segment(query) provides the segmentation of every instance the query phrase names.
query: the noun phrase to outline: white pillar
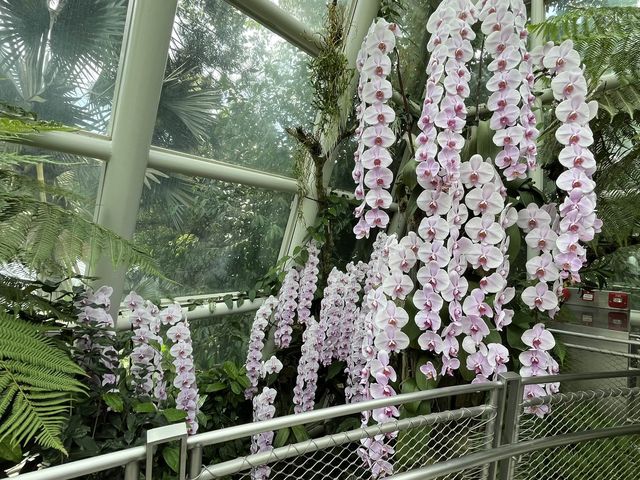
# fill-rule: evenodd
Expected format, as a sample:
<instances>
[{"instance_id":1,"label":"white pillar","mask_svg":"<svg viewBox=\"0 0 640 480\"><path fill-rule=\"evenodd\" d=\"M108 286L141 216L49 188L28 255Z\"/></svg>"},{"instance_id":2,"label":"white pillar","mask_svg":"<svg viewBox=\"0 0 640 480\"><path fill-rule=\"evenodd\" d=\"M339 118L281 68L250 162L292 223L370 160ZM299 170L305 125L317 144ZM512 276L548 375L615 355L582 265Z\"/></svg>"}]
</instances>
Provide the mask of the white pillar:
<instances>
[{"instance_id":1,"label":"white pillar","mask_svg":"<svg viewBox=\"0 0 640 480\"><path fill-rule=\"evenodd\" d=\"M133 5L128 24L119 80L112 118L112 132L111 155L107 162L97 201L96 219L98 223L127 239L131 239L134 232L160 96L177 5L177 0L136 0ZM110 259L106 254L99 262L94 275L99 277L98 284L107 284L113 286L112 308L116 314L121 300L125 274L124 267L114 271Z\"/></svg>"}]
</instances>

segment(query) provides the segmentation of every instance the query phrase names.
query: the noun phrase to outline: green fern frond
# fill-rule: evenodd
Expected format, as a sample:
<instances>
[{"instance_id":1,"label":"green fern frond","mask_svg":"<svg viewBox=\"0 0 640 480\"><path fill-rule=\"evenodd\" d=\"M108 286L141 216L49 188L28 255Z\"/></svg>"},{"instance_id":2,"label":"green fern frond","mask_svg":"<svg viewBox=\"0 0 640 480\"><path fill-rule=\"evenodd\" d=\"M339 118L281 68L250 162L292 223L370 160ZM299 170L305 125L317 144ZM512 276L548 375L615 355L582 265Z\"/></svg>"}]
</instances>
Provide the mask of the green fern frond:
<instances>
[{"instance_id":1,"label":"green fern frond","mask_svg":"<svg viewBox=\"0 0 640 480\"><path fill-rule=\"evenodd\" d=\"M161 273L149 255L131 242L69 210L22 193L0 191L0 228L3 234L0 240L0 261L9 263L16 261L39 272L47 274L58 274L62 272L52 271L52 267L61 266L64 274L72 272L79 259L95 262L103 252L109 255L114 268L121 265L135 265L150 274L162 277Z\"/></svg>"},{"instance_id":2,"label":"green fern frond","mask_svg":"<svg viewBox=\"0 0 640 480\"><path fill-rule=\"evenodd\" d=\"M637 82L633 83L625 79L620 79L618 85L614 88L609 88L605 91L599 92L595 92L592 98L597 100L601 109L607 112L611 119L619 113L625 113L632 117L640 110L640 86Z\"/></svg>"},{"instance_id":3,"label":"green fern frond","mask_svg":"<svg viewBox=\"0 0 640 480\"><path fill-rule=\"evenodd\" d=\"M74 377L85 372L35 326L19 319L9 317L5 312L0 312L0 440L6 438L23 445L33 441L45 448L52 448L66 453L60 437L69 413L70 403L74 395L85 392L86 388Z\"/></svg>"},{"instance_id":4,"label":"green fern frond","mask_svg":"<svg viewBox=\"0 0 640 480\"><path fill-rule=\"evenodd\" d=\"M633 7L592 7L588 8L574 8L560 15L550 18L543 23L532 26L531 30L551 40L560 41L571 38L581 55L587 68L587 75L593 79L598 79L607 69L621 76L640 73L640 60L637 55L628 52L637 52L640 45L640 9Z\"/></svg>"}]
</instances>

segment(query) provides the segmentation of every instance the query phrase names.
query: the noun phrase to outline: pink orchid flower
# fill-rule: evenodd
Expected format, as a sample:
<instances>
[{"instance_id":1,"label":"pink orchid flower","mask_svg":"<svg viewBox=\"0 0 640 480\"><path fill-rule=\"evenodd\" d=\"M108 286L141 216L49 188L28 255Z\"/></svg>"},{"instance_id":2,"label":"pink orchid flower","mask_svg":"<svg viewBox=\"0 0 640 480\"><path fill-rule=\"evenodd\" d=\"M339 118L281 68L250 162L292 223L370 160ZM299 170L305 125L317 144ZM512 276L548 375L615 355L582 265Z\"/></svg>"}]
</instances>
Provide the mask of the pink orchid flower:
<instances>
[{"instance_id":1,"label":"pink orchid flower","mask_svg":"<svg viewBox=\"0 0 640 480\"><path fill-rule=\"evenodd\" d=\"M417 200L417 204L420 209L431 215L444 215L450 210L452 203L452 199L450 195L441 191L432 191L426 190L421 192Z\"/></svg>"},{"instance_id":2,"label":"pink orchid flower","mask_svg":"<svg viewBox=\"0 0 640 480\"><path fill-rule=\"evenodd\" d=\"M391 98L392 92L392 84L386 79L377 78L372 81L365 83L363 87L361 96L362 100L368 104L374 104L378 102L384 102Z\"/></svg>"},{"instance_id":3,"label":"pink orchid flower","mask_svg":"<svg viewBox=\"0 0 640 480\"><path fill-rule=\"evenodd\" d=\"M468 162L463 162L460 167L460 177L467 188L476 187L480 185L486 184L492 180L495 174L493 167L488 162L484 162L482 156L476 154L471 157Z\"/></svg>"},{"instance_id":4,"label":"pink orchid flower","mask_svg":"<svg viewBox=\"0 0 640 480\"><path fill-rule=\"evenodd\" d=\"M398 328L387 327L375 337L374 343L379 352L381 350L386 350L390 352L397 352L406 349L409 344L409 337Z\"/></svg>"},{"instance_id":5,"label":"pink orchid flower","mask_svg":"<svg viewBox=\"0 0 640 480\"><path fill-rule=\"evenodd\" d=\"M495 272L490 275L482 277L478 283L480 290L486 294L496 293L502 290L506 287L506 281L499 273Z\"/></svg>"},{"instance_id":6,"label":"pink orchid flower","mask_svg":"<svg viewBox=\"0 0 640 480\"><path fill-rule=\"evenodd\" d=\"M375 317L375 323L378 328L383 329L388 328L386 327L400 328L404 327L408 322L409 318L408 313L402 308L397 306L392 302L387 302L386 306L378 311Z\"/></svg>"},{"instance_id":7,"label":"pink orchid flower","mask_svg":"<svg viewBox=\"0 0 640 480\"><path fill-rule=\"evenodd\" d=\"M432 331L425 331L418 339L418 343L422 349L428 351L432 351L436 353L441 353L443 349L443 342L440 336L436 333Z\"/></svg>"},{"instance_id":8,"label":"pink orchid flower","mask_svg":"<svg viewBox=\"0 0 640 480\"><path fill-rule=\"evenodd\" d=\"M541 226L548 226L551 222L551 217L547 212L541 209L535 203L531 203L524 209L519 211L517 225L526 233L530 232L531 230Z\"/></svg>"},{"instance_id":9,"label":"pink orchid flower","mask_svg":"<svg viewBox=\"0 0 640 480\"><path fill-rule=\"evenodd\" d=\"M443 298L437 293L436 293L431 285L427 284L422 289L415 292L413 299L414 304L419 310L439 312L443 305Z\"/></svg>"},{"instance_id":10,"label":"pink orchid flower","mask_svg":"<svg viewBox=\"0 0 640 480\"><path fill-rule=\"evenodd\" d=\"M413 289L413 284L410 277L399 272L396 272L385 279L382 286L385 294L386 294L394 300L399 299L404 300L406 297Z\"/></svg>"},{"instance_id":11,"label":"pink orchid flower","mask_svg":"<svg viewBox=\"0 0 640 480\"><path fill-rule=\"evenodd\" d=\"M439 216L423 217L418 229L418 234L426 241L443 240L449 235L449 227L447 221L443 218Z\"/></svg>"},{"instance_id":12,"label":"pink orchid flower","mask_svg":"<svg viewBox=\"0 0 640 480\"><path fill-rule=\"evenodd\" d=\"M470 239L477 243L488 244L496 244L500 242L504 239L505 235L504 229L496 222L494 221L495 215L485 214L481 217L473 217L465 226L465 231Z\"/></svg>"},{"instance_id":13,"label":"pink orchid flower","mask_svg":"<svg viewBox=\"0 0 640 480\"><path fill-rule=\"evenodd\" d=\"M463 317L461 321L462 325L462 331L469 336L474 340L476 344L479 344L490 332L488 327L482 318L476 315L468 315Z\"/></svg>"},{"instance_id":14,"label":"pink orchid flower","mask_svg":"<svg viewBox=\"0 0 640 480\"><path fill-rule=\"evenodd\" d=\"M525 304L531 309L536 308L541 311L550 310L557 307L558 303L558 300L555 294L551 291L549 291L546 283L540 282L535 286L528 286L523 292L521 296Z\"/></svg>"},{"instance_id":15,"label":"pink orchid flower","mask_svg":"<svg viewBox=\"0 0 640 480\"><path fill-rule=\"evenodd\" d=\"M463 299L466 294L468 290L468 283L467 279L459 275L457 272L454 271L449 273L449 277L450 281L448 286L442 291L442 298L448 302L455 300L459 301Z\"/></svg>"},{"instance_id":16,"label":"pink orchid flower","mask_svg":"<svg viewBox=\"0 0 640 480\"><path fill-rule=\"evenodd\" d=\"M364 179L366 187L373 188L377 187L385 189L389 189L393 180L393 175L390 169L383 167L375 167L367 172Z\"/></svg>"},{"instance_id":17,"label":"pink orchid flower","mask_svg":"<svg viewBox=\"0 0 640 480\"><path fill-rule=\"evenodd\" d=\"M435 262L439 267L443 268L449 263L450 255L442 240L435 240L432 242L425 242L420 248L418 252L418 258L424 263Z\"/></svg>"},{"instance_id":18,"label":"pink orchid flower","mask_svg":"<svg viewBox=\"0 0 640 480\"><path fill-rule=\"evenodd\" d=\"M364 218L367 223L370 227L385 228L389 222L389 217L387 213L383 210L376 208L366 212Z\"/></svg>"},{"instance_id":19,"label":"pink orchid flower","mask_svg":"<svg viewBox=\"0 0 640 480\"><path fill-rule=\"evenodd\" d=\"M423 373L428 380L433 380L437 379L438 374L437 371L433 365L432 362L427 362L427 363L421 366L420 367L420 372Z\"/></svg>"},{"instance_id":20,"label":"pink orchid flower","mask_svg":"<svg viewBox=\"0 0 640 480\"><path fill-rule=\"evenodd\" d=\"M369 56L364 63L361 71L367 79L374 79L377 77L386 77L391 72L391 61L389 56L382 53L375 52L374 54Z\"/></svg>"},{"instance_id":21,"label":"pink orchid flower","mask_svg":"<svg viewBox=\"0 0 640 480\"><path fill-rule=\"evenodd\" d=\"M565 40L562 44L552 47L543 59L543 65L553 73L560 73L566 71L574 71L579 69L580 63L580 56L573 48L573 42L570 40Z\"/></svg>"},{"instance_id":22,"label":"pink orchid flower","mask_svg":"<svg viewBox=\"0 0 640 480\"><path fill-rule=\"evenodd\" d=\"M435 331L440 330L441 324L440 314L438 310L434 311L420 310L416 314L414 320L417 326L422 330L430 330Z\"/></svg>"},{"instance_id":23,"label":"pink orchid flower","mask_svg":"<svg viewBox=\"0 0 640 480\"><path fill-rule=\"evenodd\" d=\"M421 285L431 285L435 291L439 292L448 287L450 281L449 276L446 271L441 269L436 262L429 262L429 263L420 268L417 274L417 278Z\"/></svg>"},{"instance_id":24,"label":"pink orchid flower","mask_svg":"<svg viewBox=\"0 0 640 480\"><path fill-rule=\"evenodd\" d=\"M544 252L550 251L554 246L558 236L548 225L540 225L542 226L532 229L525 237L525 241L530 249L542 250Z\"/></svg>"},{"instance_id":25,"label":"pink orchid flower","mask_svg":"<svg viewBox=\"0 0 640 480\"><path fill-rule=\"evenodd\" d=\"M499 192L495 184L490 183L481 187L477 187L471 190L467 195L465 199L465 204L477 215L484 214L486 213L496 215L500 213L504 207L504 201Z\"/></svg>"},{"instance_id":26,"label":"pink orchid flower","mask_svg":"<svg viewBox=\"0 0 640 480\"><path fill-rule=\"evenodd\" d=\"M540 281L548 282L552 282L558 279L559 272L550 253L544 253L543 254L532 258L526 262L526 269L531 278L536 278Z\"/></svg>"},{"instance_id":27,"label":"pink orchid flower","mask_svg":"<svg viewBox=\"0 0 640 480\"><path fill-rule=\"evenodd\" d=\"M388 191L383 188L375 187L368 191L365 197L366 203L372 208L388 209L392 202L392 196Z\"/></svg>"}]
</instances>

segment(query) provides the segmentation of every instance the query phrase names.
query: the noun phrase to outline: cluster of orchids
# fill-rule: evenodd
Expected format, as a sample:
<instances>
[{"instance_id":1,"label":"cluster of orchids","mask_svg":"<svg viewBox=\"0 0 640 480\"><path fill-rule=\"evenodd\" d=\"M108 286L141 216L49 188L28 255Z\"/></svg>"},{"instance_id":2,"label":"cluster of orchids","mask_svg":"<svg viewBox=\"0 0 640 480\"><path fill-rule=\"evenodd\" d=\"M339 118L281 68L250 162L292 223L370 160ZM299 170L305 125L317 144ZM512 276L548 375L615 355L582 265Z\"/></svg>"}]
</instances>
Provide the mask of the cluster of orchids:
<instances>
[{"instance_id":1,"label":"cluster of orchids","mask_svg":"<svg viewBox=\"0 0 640 480\"><path fill-rule=\"evenodd\" d=\"M393 364L411 342L403 328L413 321L419 329L418 345L432 358L418 369L432 381L464 367L475 375L473 383L489 382L508 369L510 350L493 339L513 322L514 310L508 306L517 295L510 284L510 236L523 230L530 255L525 267L531 281L519 295L525 305L554 318L564 282L576 282L586 258L584 243L592 240L602 226L595 213L594 159L588 148L594 140L587 122L597 113L594 102L585 102L587 90L578 55L570 41L527 50L526 9L523 0L442 0L427 23L430 57L415 152L416 176L420 190L416 202L422 217L417 229L400 238L379 231L368 262L350 263L344 272L332 269L323 293L318 320L309 312L317 280L317 249L313 256L315 264L288 271L277 299L271 297L258 312L251 335L247 369L253 398L264 367L262 360L265 332L272 315L276 320L275 340L278 347L290 346L295 313L305 330L294 396L295 412L313 409L319 366L345 361L347 403L393 396L399 378ZM357 185L355 197L363 203L354 211L358 221L353 230L357 238L368 237L372 228L386 229L392 179L390 147L396 139L389 125L396 116L386 102L392 96L390 53L395 46L398 27L380 18L369 28L357 60L359 74L357 147L353 177ZM559 160L566 169L555 182L562 195L559 204L529 205L518 211L508 198L504 182L523 178L536 167L538 129L533 111L536 75L549 75L557 104L556 115L562 124L555 136L564 147ZM494 159L474 155L462 161L468 112L465 103L470 94L468 62L474 57L474 26L479 21L492 77L486 82L493 142L500 149ZM559 366L550 353L556 342L541 322L521 335L528 349L519 355L521 376L532 377L558 374ZM358 452L376 478L392 475L393 432L362 440ZM394 421L401 413L394 406L361 413L363 426ZM554 394L560 388L558 382L526 386L525 399ZM542 417L549 412L549 406L530 406L525 412ZM418 309L413 319L409 313L408 302ZM269 438L256 448L271 448ZM268 391L265 406L273 404ZM460 349L466 360L461 364Z\"/></svg>"},{"instance_id":2,"label":"cluster of orchids","mask_svg":"<svg viewBox=\"0 0 640 480\"><path fill-rule=\"evenodd\" d=\"M558 298L562 293L563 282L567 280L576 282L580 281L579 271L586 261L586 251L583 243L593 240L602 227L602 221L596 217L595 209L596 205L595 183L592 178L596 170L595 158L588 148L593 142L593 135L587 123L597 114L597 101L586 102L587 84L580 66L580 58L571 41L567 40L558 46L549 43L532 51L532 65L551 77L551 86L554 98L559 102L554 113L562 124L556 132L556 138L563 147L559 155L559 161L567 169L556 179L556 186L567 195L561 205L551 204L539 208L533 203L519 213L518 225L526 234L525 240L536 255L527 262L527 272L537 283L523 291L522 299L530 308L548 312L552 318L557 311Z\"/></svg>"},{"instance_id":3,"label":"cluster of orchids","mask_svg":"<svg viewBox=\"0 0 640 480\"><path fill-rule=\"evenodd\" d=\"M559 365L548 352L555 346L555 340L550 332L545 329L543 324L540 323L523 333L522 337L523 343L530 348L519 355L519 359L521 364L520 375L524 377L532 377L548 375L554 375L559 373ZM551 383L526 385L524 391L524 399L530 399L558 393L559 389L559 382ZM533 405L525 408L525 413L534 414L541 418L545 416L551 410L549 404L542 404L540 405Z\"/></svg>"},{"instance_id":4,"label":"cluster of orchids","mask_svg":"<svg viewBox=\"0 0 640 480\"><path fill-rule=\"evenodd\" d=\"M161 310L155 305L131 291L125 298L124 302L129 310L129 320L133 329L132 341L134 346L130 356L130 372L134 380L133 387L139 396L148 397L159 406L167 403L168 393L167 378L169 373L164 370L162 349L166 338L171 345L169 352L174 373L172 384L176 391L175 398L176 408L186 413L186 421L189 434L196 434L198 427L197 415L198 411L198 391L195 372L191 335L189 325L178 304L172 304Z\"/></svg>"},{"instance_id":5,"label":"cluster of orchids","mask_svg":"<svg viewBox=\"0 0 640 480\"><path fill-rule=\"evenodd\" d=\"M118 353L113 345L115 337L115 327L113 319L109 312L111 303L110 299L113 292L112 287L103 286L94 292L88 287L73 304L78 310L77 317L79 324L90 326L92 330L92 335L86 334L77 339L73 344L76 351L76 357L79 362L92 370L97 370L92 363L92 357L96 356L103 371L99 379L101 386L116 392L119 381L119 362Z\"/></svg>"},{"instance_id":6,"label":"cluster of orchids","mask_svg":"<svg viewBox=\"0 0 640 480\"><path fill-rule=\"evenodd\" d=\"M361 103L356 108L358 126L356 131L357 141L357 149L354 156L355 166L352 175L356 185L355 198L363 203L355 210L359 221L354 229L357 238L369 237L370 228L385 228L389 221L389 215L383 210L391 206L391 195L388 191L392 185L393 175L389 167L393 161L389 149L395 141L395 134L389 126L395 119L395 111L387 105L392 93L392 85L387 79L392 66L390 55L395 47L398 30L397 25L389 23L383 19L378 19L371 27L364 41L356 62L359 74L358 95Z\"/></svg>"},{"instance_id":7,"label":"cluster of orchids","mask_svg":"<svg viewBox=\"0 0 640 480\"><path fill-rule=\"evenodd\" d=\"M521 0L511 2L488 0L478 4L482 33L486 35L484 45L485 51L492 60L487 67L493 73L486 86L491 93L486 106L492 113L490 121L490 128L495 131L493 139L494 144L503 149L496 155L495 164L503 173L507 181L526 177L526 172L536 168L537 158L537 149L536 142L539 132L536 128L536 117L532 110L535 102L533 91L535 80L532 55L527 49L528 32L525 27L527 16L526 7Z\"/></svg>"}]
</instances>

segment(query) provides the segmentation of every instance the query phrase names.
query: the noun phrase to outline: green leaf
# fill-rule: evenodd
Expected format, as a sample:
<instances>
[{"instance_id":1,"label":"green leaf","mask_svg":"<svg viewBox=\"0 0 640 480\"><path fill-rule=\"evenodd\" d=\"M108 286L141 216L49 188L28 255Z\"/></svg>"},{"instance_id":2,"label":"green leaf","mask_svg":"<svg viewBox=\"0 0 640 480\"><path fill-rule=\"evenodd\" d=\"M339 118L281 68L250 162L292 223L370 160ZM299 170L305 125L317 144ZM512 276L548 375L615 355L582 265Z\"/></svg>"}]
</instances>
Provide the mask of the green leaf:
<instances>
[{"instance_id":1,"label":"green leaf","mask_svg":"<svg viewBox=\"0 0 640 480\"><path fill-rule=\"evenodd\" d=\"M0 460L8 461L13 464L17 464L21 461L23 457L21 448L19 444L12 442L9 438L5 438L0 441Z\"/></svg>"},{"instance_id":2,"label":"green leaf","mask_svg":"<svg viewBox=\"0 0 640 480\"><path fill-rule=\"evenodd\" d=\"M122 396L118 393L113 392L109 392L102 395L102 399L109 408L115 412L119 413L124 410L124 404Z\"/></svg>"},{"instance_id":3,"label":"green leaf","mask_svg":"<svg viewBox=\"0 0 640 480\"><path fill-rule=\"evenodd\" d=\"M490 329L490 333L486 338L485 336L484 342L485 344L494 343L502 343L500 333L495 329Z\"/></svg>"},{"instance_id":4,"label":"green leaf","mask_svg":"<svg viewBox=\"0 0 640 480\"><path fill-rule=\"evenodd\" d=\"M561 365L564 365L567 355L568 352L565 344L561 342L556 338L556 343L552 351L558 359L558 360Z\"/></svg>"},{"instance_id":5,"label":"green leaf","mask_svg":"<svg viewBox=\"0 0 640 480\"><path fill-rule=\"evenodd\" d=\"M170 467L172 471L176 473L179 471L180 463L180 451L179 447L175 446L170 446L163 448L162 453L163 458L166 464Z\"/></svg>"},{"instance_id":6,"label":"green leaf","mask_svg":"<svg viewBox=\"0 0 640 480\"><path fill-rule=\"evenodd\" d=\"M333 362L328 368L326 377L327 379L331 379L333 378L343 371L344 371L346 365L345 362L341 361L336 361L338 362Z\"/></svg>"},{"instance_id":7,"label":"green leaf","mask_svg":"<svg viewBox=\"0 0 640 480\"><path fill-rule=\"evenodd\" d=\"M303 425L298 425L291 427L292 432L297 442L302 442L309 439L310 438L308 433L306 429Z\"/></svg>"},{"instance_id":8,"label":"green leaf","mask_svg":"<svg viewBox=\"0 0 640 480\"><path fill-rule=\"evenodd\" d=\"M529 348L522 342L521 337L525 330L518 326L513 324L506 327L507 335L507 339L509 346L517 350L524 351Z\"/></svg>"},{"instance_id":9,"label":"green leaf","mask_svg":"<svg viewBox=\"0 0 640 480\"><path fill-rule=\"evenodd\" d=\"M231 378L235 378L238 374L238 370L236 366L233 362L229 361L225 361L223 364L223 369L226 374Z\"/></svg>"},{"instance_id":10,"label":"green leaf","mask_svg":"<svg viewBox=\"0 0 640 480\"><path fill-rule=\"evenodd\" d=\"M234 381L235 382L231 382L231 389L234 394L239 395L242 393L242 388L240 384Z\"/></svg>"},{"instance_id":11,"label":"green leaf","mask_svg":"<svg viewBox=\"0 0 640 480\"><path fill-rule=\"evenodd\" d=\"M143 402L135 404L134 403L133 410L137 413L152 413L156 412L156 406L151 402Z\"/></svg>"},{"instance_id":12,"label":"green leaf","mask_svg":"<svg viewBox=\"0 0 640 480\"><path fill-rule=\"evenodd\" d=\"M227 384L220 382L214 382L216 383L208 384L203 385L205 386L200 387L204 392L211 393L217 392L223 390L227 388Z\"/></svg>"},{"instance_id":13,"label":"green leaf","mask_svg":"<svg viewBox=\"0 0 640 480\"><path fill-rule=\"evenodd\" d=\"M274 442L274 447L277 448L283 447L287 442L290 436L291 432L290 428L279 429L275 437Z\"/></svg>"},{"instance_id":14,"label":"green leaf","mask_svg":"<svg viewBox=\"0 0 640 480\"><path fill-rule=\"evenodd\" d=\"M515 224L505 230L510 239L510 242L508 250L509 259L512 264L518 256L520 252L521 244L521 234L518 226Z\"/></svg>"},{"instance_id":15,"label":"green leaf","mask_svg":"<svg viewBox=\"0 0 640 480\"><path fill-rule=\"evenodd\" d=\"M223 296L223 301L229 310L233 310L234 305L233 296L230 294Z\"/></svg>"},{"instance_id":16,"label":"green leaf","mask_svg":"<svg viewBox=\"0 0 640 480\"><path fill-rule=\"evenodd\" d=\"M168 422L173 423L178 422L186 418L186 412L182 410L175 408L170 408L162 411L163 416L167 419Z\"/></svg>"}]
</instances>

